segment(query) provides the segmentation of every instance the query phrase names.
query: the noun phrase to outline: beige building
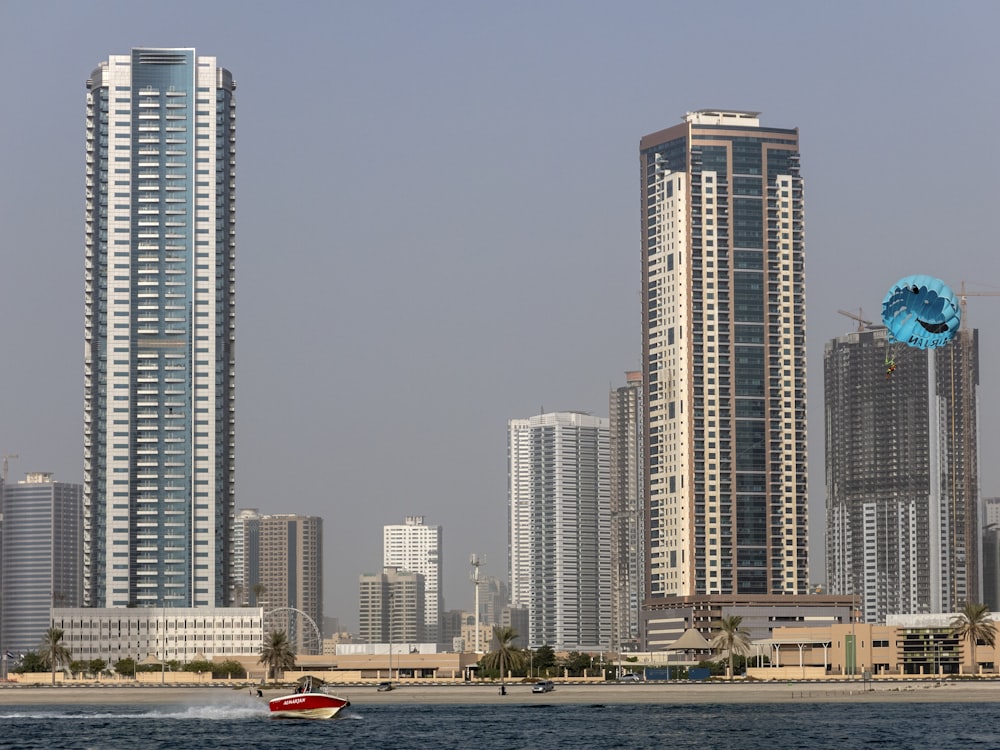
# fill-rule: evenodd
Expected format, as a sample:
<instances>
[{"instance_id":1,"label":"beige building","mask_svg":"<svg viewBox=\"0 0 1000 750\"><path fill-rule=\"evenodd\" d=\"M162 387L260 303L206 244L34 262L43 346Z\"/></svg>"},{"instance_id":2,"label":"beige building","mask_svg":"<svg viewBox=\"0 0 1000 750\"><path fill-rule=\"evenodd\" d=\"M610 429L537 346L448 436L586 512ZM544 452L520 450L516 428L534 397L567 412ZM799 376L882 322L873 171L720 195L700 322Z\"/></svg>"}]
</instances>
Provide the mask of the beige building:
<instances>
[{"instance_id":1,"label":"beige building","mask_svg":"<svg viewBox=\"0 0 1000 750\"><path fill-rule=\"evenodd\" d=\"M643 362L645 464L645 610L673 597L725 595L802 595L808 592L804 197L799 165L799 131L761 125L757 111L705 110L687 113L681 122L640 139L642 236Z\"/></svg>"},{"instance_id":2,"label":"beige building","mask_svg":"<svg viewBox=\"0 0 1000 750\"><path fill-rule=\"evenodd\" d=\"M439 680L465 681L473 676L479 656L471 653L461 653L419 652L394 649L391 655L391 667L388 653L362 653L297 657L297 669L284 674L285 681L292 681L307 674L317 676L324 680L337 682L370 680L374 681Z\"/></svg>"},{"instance_id":3,"label":"beige building","mask_svg":"<svg viewBox=\"0 0 1000 750\"><path fill-rule=\"evenodd\" d=\"M422 642L426 640L424 627L424 578L422 574L401 569L395 566L387 566L379 574L362 574L359 579L359 623L358 638L361 642L370 644L383 643Z\"/></svg>"},{"instance_id":4,"label":"beige building","mask_svg":"<svg viewBox=\"0 0 1000 750\"><path fill-rule=\"evenodd\" d=\"M284 630L299 654L318 654L322 648L322 634L320 628L323 616L322 577L322 518L290 514L260 515L253 511L243 511L240 515L242 528L236 536L242 540L243 557L241 562L242 576L239 599L249 601L265 609L265 626L268 631Z\"/></svg>"},{"instance_id":5,"label":"beige building","mask_svg":"<svg viewBox=\"0 0 1000 750\"><path fill-rule=\"evenodd\" d=\"M479 651L482 653L488 650L492 641L493 625L480 622L479 629L479 639L476 638L476 628L474 615L467 613L463 619L463 623L461 629L461 639L464 646L463 650L467 652L475 652L477 642L479 645Z\"/></svg>"},{"instance_id":6,"label":"beige building","mask_svg":"<svg viewBox=\"0 0 1000 750\"><path fill-rule=\"evenodd\" d=\"M707 640L711 640L718 621L725 617L736 616L742 618L742 627L748 631L752 640L761 641L772 638L774 629L785 626L818 627L851 622L852 597L815 595L713 595L711 596L673 597L647 602L642 615L647 652L665 651L689 629L695 629Z\"/></svg>"},{"instance_id":7,"label":"beige building","mask_svg":"<svg viewBox=\"0 0 1000 750\"><path fill-rule=\"evenodd\" d=\"M812 679L826 677L883 677L947 676L997 673L997 648L983 643L977 644L974 667L970 643L957 637L951 624L956 615L945 613L933 615L911 615L890 617L888 624L845 623L821 627L780 627L774 629L772 638L754 642L749 655L751 663L768 658L770 666L747 668L748 676L764 679Z\"/></svg>"},{"instance_id":8,"label":"beige building","mask_svg":"<svg viewBox=\"0 0 1000 750\"><path fill-rule=\"evenodd\" d=\"M347 631L338 631L330 634L324 637L323 644L322 653L327 655L336 653L337 646L341 644L352 644L356 643L354 635Z\"/></svg>"}]
</instances>

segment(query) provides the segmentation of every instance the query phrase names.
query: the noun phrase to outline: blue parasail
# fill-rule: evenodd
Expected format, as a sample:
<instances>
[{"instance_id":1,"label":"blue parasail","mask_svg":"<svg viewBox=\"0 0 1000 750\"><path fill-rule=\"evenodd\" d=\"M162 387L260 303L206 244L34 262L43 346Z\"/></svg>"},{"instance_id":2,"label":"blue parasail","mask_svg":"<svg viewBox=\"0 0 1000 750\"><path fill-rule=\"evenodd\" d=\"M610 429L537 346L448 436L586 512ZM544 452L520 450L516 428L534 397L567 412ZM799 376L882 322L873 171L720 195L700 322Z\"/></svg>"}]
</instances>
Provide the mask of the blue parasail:
<instances>
[{"instance_id":1,"label":"blue parasail","mask_svg":"<svg viewBox=\"0 0 1000 750\"><path fill-rule=\"evenodd\" d=\"M882 320L888 330L890 342L900 342L912 347L923 349L944 346L953 338L959 329L961 314L959 302L952 290L940 279L926 275L912 275L899 280L887 293L882 303Z\"/></svg>"}]
</instances>

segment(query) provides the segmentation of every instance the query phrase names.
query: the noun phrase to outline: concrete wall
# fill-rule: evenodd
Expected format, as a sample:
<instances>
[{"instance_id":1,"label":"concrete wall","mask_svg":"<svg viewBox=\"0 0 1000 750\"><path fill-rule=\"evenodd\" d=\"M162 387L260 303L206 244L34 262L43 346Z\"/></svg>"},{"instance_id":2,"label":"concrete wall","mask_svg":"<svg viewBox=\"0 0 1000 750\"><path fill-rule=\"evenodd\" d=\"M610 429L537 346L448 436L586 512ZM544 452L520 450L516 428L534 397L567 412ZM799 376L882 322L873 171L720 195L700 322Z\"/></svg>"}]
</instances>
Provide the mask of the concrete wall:
<instances>
[{"instance_id":1,"label":"concrete wall","mask_svg":"<svg viewBox=\"0 0 1000 750\"><path fill-rule=\"evenodd\" d=\"M787 666L782 667L746 668L747 676L754 679L784 681L782 680L827 679L826 671L823 667L809 666Z\"/></svg>"}]
</instances>

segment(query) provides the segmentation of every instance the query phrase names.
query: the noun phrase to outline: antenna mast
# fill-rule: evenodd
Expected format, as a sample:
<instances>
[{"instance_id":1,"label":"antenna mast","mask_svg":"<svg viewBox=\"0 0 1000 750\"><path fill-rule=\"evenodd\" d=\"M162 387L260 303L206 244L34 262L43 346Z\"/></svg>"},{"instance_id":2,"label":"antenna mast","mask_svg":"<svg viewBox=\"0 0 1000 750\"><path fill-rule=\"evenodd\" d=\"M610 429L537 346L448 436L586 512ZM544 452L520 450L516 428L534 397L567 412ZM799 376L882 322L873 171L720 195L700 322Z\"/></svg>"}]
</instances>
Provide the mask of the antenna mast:
<instances>
[{"instance_id":1,"label":"antenna mast","mask_svg":"<svg viewBox=\"0 0 1000 750\"><path fill-rule=\"evenodd\" d=\"M480 615L479 596L479 577L480 557L476 554L472 554L470 558L470 564L473 568L472 579L474 583L474 605L475 609L474 614L475 640L475 653L480 653L480 626L479 619Z\"/></svg>"},{"instance_id":2,"label":"antenna mast","mask_svg":"<svg viewBox=\"0 0 1000 750\"><path fill-rule=\"evenodd\" d=\"M8 477L9 465L9 459L18 459L20 455L16 454L6 454L3 456L2 469L2 478L4 486L6 486Z\"/></svg>"}]
</instances>

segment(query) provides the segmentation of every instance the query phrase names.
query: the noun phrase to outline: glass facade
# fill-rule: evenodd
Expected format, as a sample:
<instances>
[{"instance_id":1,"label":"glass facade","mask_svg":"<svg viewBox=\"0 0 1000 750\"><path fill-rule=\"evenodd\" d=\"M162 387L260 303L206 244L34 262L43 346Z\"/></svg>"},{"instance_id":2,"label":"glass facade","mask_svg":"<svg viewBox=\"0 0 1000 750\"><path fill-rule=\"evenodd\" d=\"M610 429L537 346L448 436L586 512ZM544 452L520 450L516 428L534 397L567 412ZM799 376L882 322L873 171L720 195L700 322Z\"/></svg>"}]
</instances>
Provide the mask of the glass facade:
<instances>
[{"instance_id":1,"label":"glass facade","mask_svg":"<svg viewBox=\"0 0 1000 750\"><path fill-rule=\"evenodd\" d=\"M806 499L803 186L798 167L798 131L761 127L754 112L691 112L681 124L641 139L640 156L642 174L644 331L643 354L646 412L647 599L718 594L798 594L807 592L807 503Z\"/></svg>"},{"instance_id":2,"label":"glass facade","mask_svg":"<svg viewBox=\"0 0 1000 750\"><path fill-rule=\"evenodd\" d=\"M3 605L0 611L0 642L4 651L17 655L36 650L42 635L49 626L50 607L78 606L82 597L82 489L80 485L53 481L50 474L30 473L24 481L6 485L3 498L3 511L0 552L0 578L3 582Z\"/></svg>"},{"instance_id":3,"label":"glass facade","mask_svg":"<svg viewBox=\"0 0 1000 750\"><path fill-rule=\"evenodd\" d=\"M611 577L608 419L575 412L557 412L508 422L508 451L509 575L512 607L528 609L530 620L526 643L532 648L548 644L558 650L595 650L606 648L611 630Z\"/></svg>"},{"instance_id":4,"label":"glass facade","mask_svg":"<svg viewBox=\"0 0 1000 750\"><path fill-rule=\"evenodd\" d=\"M231 599L230 551L234 496L235 407L235 87L230 74L191 49L134 49L129 56L111 56L88 80L87 123L85 362L84 601L87 606L223 606Z\"/></svg>"}]
</instances>

